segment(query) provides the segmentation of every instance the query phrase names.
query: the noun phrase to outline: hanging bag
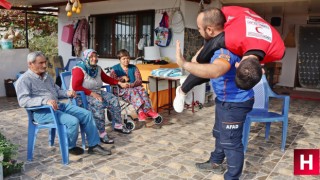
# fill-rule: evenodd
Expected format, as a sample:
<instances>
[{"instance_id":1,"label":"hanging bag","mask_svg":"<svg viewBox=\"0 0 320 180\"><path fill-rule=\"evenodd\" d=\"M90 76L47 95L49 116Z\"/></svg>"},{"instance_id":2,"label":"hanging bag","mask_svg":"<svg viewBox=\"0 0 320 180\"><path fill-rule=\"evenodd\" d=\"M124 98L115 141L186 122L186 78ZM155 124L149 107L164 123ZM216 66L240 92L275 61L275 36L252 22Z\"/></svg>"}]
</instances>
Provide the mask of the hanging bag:
<instances>
[{"instance_id":1,"label":"hanging bag","mask_svg":"<svg viewBox=\"0 0 320 180\"><path fill-rule=\"evenodd\" d=\"M72 24L68 24L70 25L65 25L63 28L61 39L62 41L67 43L70 44L72 43L74 32L74 25Z\"/></svg>"},{"instance_id":2,"label":"hanging bag","mask_svg":"<svg viewBox=\"0 0 320 180\"><path fill-rule=\"evenodd\" d=\"M171 41L172 37L172 32L170 28L169 30L169 17L167 13L165 12L164 12L161 20L158 27L155 29L155 33L156 37L155 38L155 44L161 47L165 47L169 45Z\"/></svg>"}]
</instances>

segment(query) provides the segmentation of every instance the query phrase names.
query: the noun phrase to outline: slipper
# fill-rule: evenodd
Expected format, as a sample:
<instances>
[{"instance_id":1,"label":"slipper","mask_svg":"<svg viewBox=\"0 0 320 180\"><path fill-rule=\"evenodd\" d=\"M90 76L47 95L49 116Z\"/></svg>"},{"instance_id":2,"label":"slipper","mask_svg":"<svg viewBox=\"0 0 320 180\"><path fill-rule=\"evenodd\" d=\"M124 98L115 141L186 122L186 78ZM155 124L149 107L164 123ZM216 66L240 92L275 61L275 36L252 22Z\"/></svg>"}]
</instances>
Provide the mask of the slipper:
<instances>
[{"instance_id":1,"label":"slipper","mask_svg":"<svg viewBox=\"0 0 320 180\"><path fill-rule=\"evenodd\" d=\"M69 154L76 155L80 155L84 153L84 150L82 148L78 147L74 147L70 149L69 150Z\"/></svg>"}]
</instances>

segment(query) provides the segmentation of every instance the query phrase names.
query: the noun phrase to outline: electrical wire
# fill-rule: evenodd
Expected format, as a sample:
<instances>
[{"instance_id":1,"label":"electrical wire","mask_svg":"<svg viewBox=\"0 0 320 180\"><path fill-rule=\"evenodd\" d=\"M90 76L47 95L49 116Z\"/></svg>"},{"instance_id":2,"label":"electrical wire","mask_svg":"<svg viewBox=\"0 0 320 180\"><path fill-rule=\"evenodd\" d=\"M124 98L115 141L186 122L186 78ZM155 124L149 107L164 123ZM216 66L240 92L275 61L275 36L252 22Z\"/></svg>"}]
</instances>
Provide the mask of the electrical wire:
<instances>
[{"instance_id":1,"label":"electrical wire","mask_svg":"<svg viewBox=\"0 0 320 180\"><path fill-rule=\"evenodd\" d=\"M181 11L180 10L181 0L179 2L179 8L175 10L172 14L172 18L170 20L170 26L173 32L176 33L181 33L183 31L185 27L183 15ZM176 0L173 7L175 7L176 4L178 0Z\"/></svg>"},{"instance_id":2,"label":"electrical wire","mask_svg":"<svg viewBox=\"0 0 320 180\"><path fill-rule=\"evenodd\" d=\"M184 20L183 16L180 10L178 10L174 12L172 16L174 17L171 18L170 27L171 27L173 32L177 33L181 33L183 31L185 27Z\"/></svg>"}]
</instances>

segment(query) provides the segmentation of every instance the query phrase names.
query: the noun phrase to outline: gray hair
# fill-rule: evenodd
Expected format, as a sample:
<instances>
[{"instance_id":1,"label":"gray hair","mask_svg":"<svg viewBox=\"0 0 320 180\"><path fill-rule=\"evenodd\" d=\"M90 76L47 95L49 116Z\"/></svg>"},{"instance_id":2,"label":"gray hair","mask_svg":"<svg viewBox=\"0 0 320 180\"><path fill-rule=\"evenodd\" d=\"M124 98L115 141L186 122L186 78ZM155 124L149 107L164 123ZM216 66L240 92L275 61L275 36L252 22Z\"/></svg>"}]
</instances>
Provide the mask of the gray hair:
<instances>
[{"instance_id":1,"label":"gray hair","mask_svg":"<svg viewBox=\"0 0 320 180\"><path fill-rule=\"evenodd\" d=\"M28 63L32 63L35 62L36 58L40 56L44 57L45 59L45 55L40 51L35 51L30 53L29 53L27 57L27 61Z\"/></svg>"}]
</instances>

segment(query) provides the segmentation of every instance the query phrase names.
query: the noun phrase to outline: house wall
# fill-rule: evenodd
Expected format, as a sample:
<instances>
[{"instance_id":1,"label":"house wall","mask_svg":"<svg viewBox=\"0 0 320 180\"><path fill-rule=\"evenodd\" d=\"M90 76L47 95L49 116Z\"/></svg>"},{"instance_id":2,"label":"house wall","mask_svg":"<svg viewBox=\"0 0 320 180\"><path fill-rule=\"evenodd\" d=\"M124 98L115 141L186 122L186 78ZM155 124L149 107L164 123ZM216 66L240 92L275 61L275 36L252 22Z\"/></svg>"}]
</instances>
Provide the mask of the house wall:
<instances>
[{"instance_id":1,"label":"house wall","mask_svg":"<svg viewBox=\"0 0 320 180\"><path fill-rule=\"evenodd\" d=\"M58 40L59 53L63 58L65 65L70 57L71 59L71 45L64 42L60 41L63 26L73 23L73 20L84 17L88 18L88 16L95 14L103 14L120 12L124 12L146 10L155 9L155 10L168 8L179 7L182 12L185 23L185 27L193 29L197 29L196 23L196 19L199 8L199 3L191 2L182 0L180 5L178 0L175 6L175 1L169 0L127 0L119 0L115 1L109 1L83 4L82 12L79 15L75 14L70 18L66 16L65 7L60 7L58 26L58 32L59 42ZM168 57L173 62L175 62L175 43L178 39L181 43L181 49L185 48L184 47L184 31L173 34L171 42L169 46L160 48L161 56L164 57ZM120 62L116 59L111 59L99 58L98 64L102 67L110 67ZM198 86L195 90L195 99L202 103L203 103L205 99L204 94L205 90L205 86ZM162 17L162 13L155 13L155 27L158 27L160 21Z\"/></svg>"},{"instance_id":2,"label":"house wall","mask_svg":"<svg viewBox=\"0 0 320 180\"><path fill-rule=\"evenodd\" d=\"M172 8L175 2L171 0L164 0L160 1L156 0L119 0L117 1L109 1L83 4L81 14L74 14L70 18L66 16L65 7L60 7L58 26L58 34L59 40L58 45L59 49L59 53L63 58L65 64L71 56L71 45L64 42L60 41L63 26L69 24L73 23L73 20L80 18L87 17L94 14L103 14L121 12L136 11L152 9L159 9ZM175 63L175 44L176 40L180 40L183 46L184 30L182 33L173 33L171 44L167 47L161 47L160 49L162 57L169 57ZM198 7L198 3L181 1L180 8L184 15L186 11L188 12L184 19L189 21L195 23L196 13L188 13L190 12L197 12ZM111 66L119 62L117 59L111 59L99 58L99 65L104 67ZM155 17L155 27L158 27L160 21L162 17L162 14L156 12ZM178 2L175 7L179 6ZM195 28L197 26L192 26Z\"/></svg>"},{"instance_id":3,"label":"house wall","mask_svg":"<svg viewBox=\"0 0 320 180\"><path fill-rule=\"evenodd\" d=\"M58 34L59 39L58 43L59 51L59 55L62 55L65 64L71 56L71 45L65 43L60 40L63 26L71 23L78 17L87 17L92 14L99 14L119 12L144 10L149 9L157 9L172 8L175 2L171 0L164 0L160 1L156 0L118 0L116 1L109 1L83 4L82 12L79 15L75 14L70 18L66 17L65 7L60 7L58 26L59 31ZM294 24L295 26L295 31L296 47L287 48L285 56L282 61L283 62L279 85L283 86L294 87L297 60L299 25L305 25L308 15L306 14L282 14L268 14L262 16L270 22L271 17L278 16L283 17L281 26L277 28L284 39ZM14 49L12 50L6 50L0 51L1 55L1 59L6 59L1 69L1 79L15 78L15 75L20 71L27 70L26 56L29 51L26 49ZM199 9L198 3L191 2L182 0L181 3L180 8L184 16L185 26L186 28L197 29L196 22L196 16ZM175 40L180 40L184 45L184 32L173 35L173 40L169 47L161 48L162 56L168 56L173 61L175 61L174 52ZM101 57L99 64L103 67L111 66L119 62L118 60L112 59L102 59ZM157 13L155 17L155 26L157 27L162 15ZM5 96L5 90L3 82L0 88L0 96ZM220 7L221 5L218 1L214 1L208 6ZM15 69L12 69L11 62L15 61ZM311 14L315 16L320 14ZM8 59L12 59L12 61L7 61Z\"/></svg>"},{"instance_id":4,"label":"house wall","mask_svg":"<svg viewBox=\"0 0 320 180\"><path fill-rule=\"evenodd\" d=\"M299 26L302 25L306 25L307 23L308 15L306 14L266 14L265 19L269 22L271 21L271 17L282 17L282 21L280 26L276 28L281 35L284 40L287 36L289 32L293 27L295 30L295 41L296 46L294 47L286 47L286 53L284 57L280 62L282 62L282 67L281 74L279 79L279 83L277 85L289 87L294 87L295 85L295 76L297 69L297 59L299 31Z\"/></svg>"},{"instance_id":5,"label":"house wall","mask_svg":"<svg viewBox=\"0 0 320 180\"><path fill-rule=\"evenodd\" d=\"M93 14L100 14L120 12L133 11L152 9L159 9L172 8L174 5L174 1L170 0L164 0L160 1L156 0L120 0L116 1L109 1L83 4L82 11L80 15L75 14L70 18L67 17L63 7L60 8L59 19L59 39L60 39L63 26L71 23L77 17L87 17ZM278 85L290 87L294 87L297 59L297 54L298 46L297 42L300 25L305 25L308 15L306 14L290 14L283 13L279 14L266 14L262 15L269 23L272 17L278 16L282 18L281 26L277 27L276 28L284 39L294 24L295 31L296 47L290 47L286 49L286 54L282 60L282 71ZM196 22L196 18L199 8L198 3L181 0L180 8L183 14L186 28L197 29ZM184 31L182 32L173 34L173 38L170 45L167 47L161 48L161 57L169 57L175 63L175 41L180 39L183 50L184 38ZM63 57L65 64L71 56L71 45L65 43L59 40L59 54ZM99 64L103 67L109 67L119 62L115 59L109 59L99 58ZM155 27L157 27L163 14L156 13L155 18ZM221 5L218 1L214 1L208 6L221 7ZM178 2L175 7L179 6Z\"/></svg>"},{"instance_id":6,"label":"house wall","mask_svg":"<svg viewBox=\"0 0 320 180\"><path fill-rule=\"evenodd\" d=\"M16 79L16 75L20 72L22 71L26 71L28 67L27 64L27 56L29 52L29 49L8 49L4 50L0 50L1 63L0 70L0 80L2 81L0 84L0 97L6 96L6 92L4 82L5 79Z\"/></svg>"},{"instance_id":7,"label":"house wall","mask_svg":"<svg viewBox=\"0 0 320 180\"><path fill-rule=\"evenodd\" d=\"M282 69L281 74L278 85L282 86L291 87L295 87L295 80L297 69L297 55L299 44L298 46L299 32L299 26L302 25L306 25L308 16L300 14L301 15L290 15L284 16L283 29L283 39L285 39L291 29L294 28L295 30L296 47L287 47L285 56L282 61Z\"/></svg>"}]
</instances>

